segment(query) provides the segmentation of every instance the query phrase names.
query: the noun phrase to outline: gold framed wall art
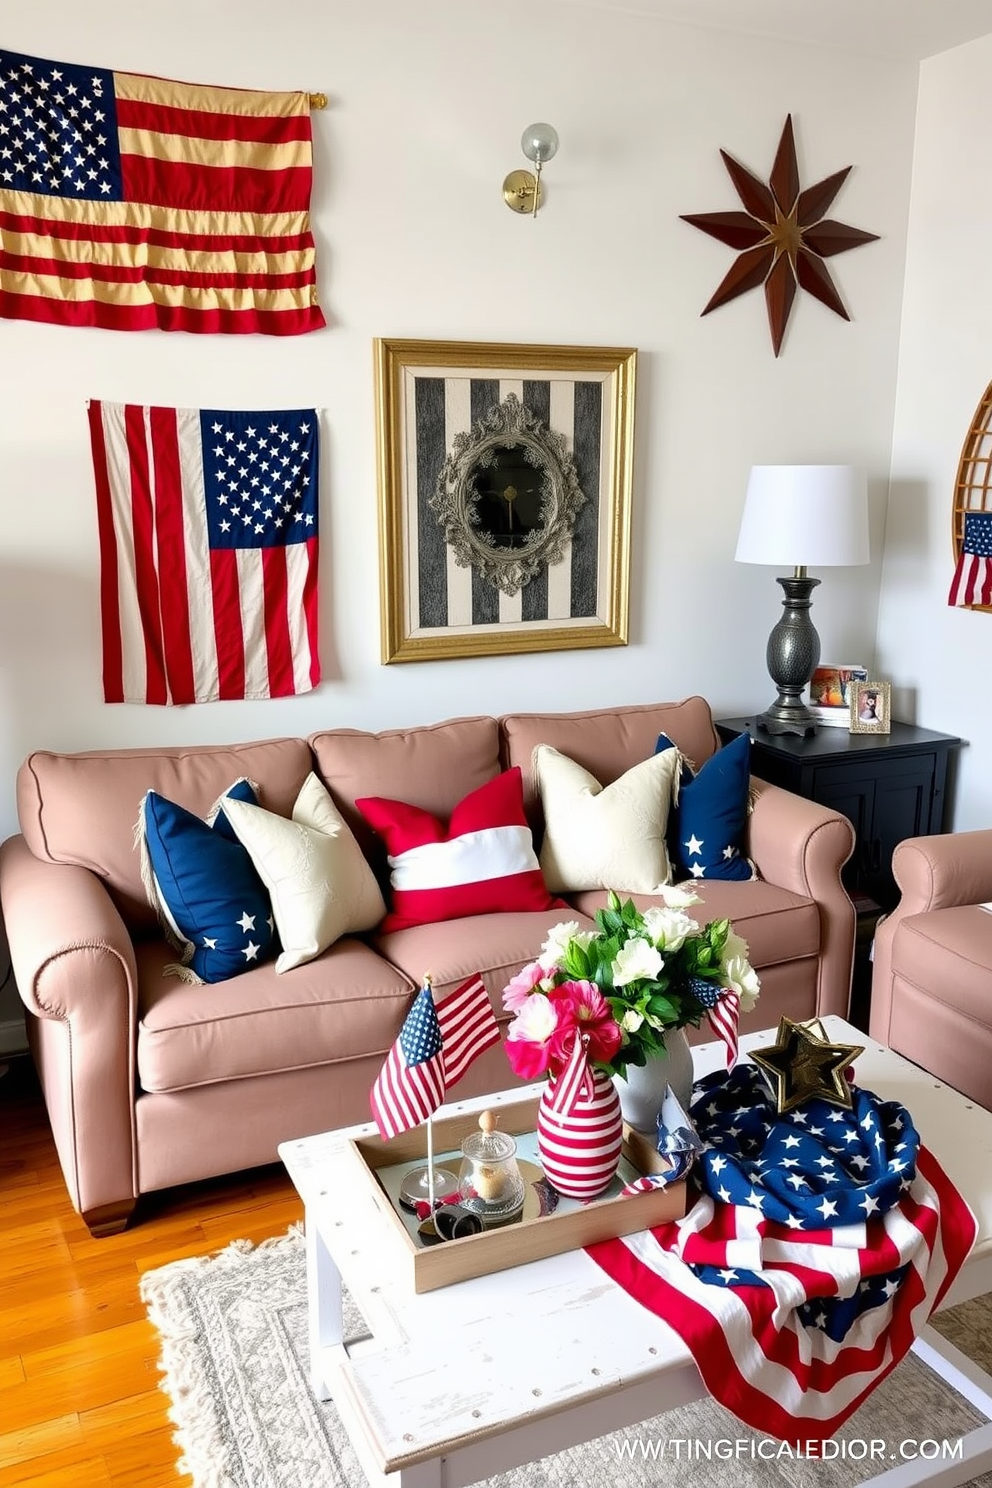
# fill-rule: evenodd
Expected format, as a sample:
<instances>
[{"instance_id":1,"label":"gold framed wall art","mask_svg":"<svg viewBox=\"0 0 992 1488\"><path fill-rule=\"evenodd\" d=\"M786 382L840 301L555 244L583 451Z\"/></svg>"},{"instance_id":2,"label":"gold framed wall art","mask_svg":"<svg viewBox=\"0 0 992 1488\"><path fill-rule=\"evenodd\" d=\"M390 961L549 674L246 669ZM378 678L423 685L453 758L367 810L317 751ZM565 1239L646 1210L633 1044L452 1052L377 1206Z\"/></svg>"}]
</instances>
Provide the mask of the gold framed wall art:
<instances>
[{"instance_id":1,"label":"gold framed wall art","mask_svg":"<svg viewBox=\"0 0 992 1488\"><path fill-rule=\"evenodd\" d=\"M378 339L375 343L382 659L386 663L627 644L636 349L596 348Z\"/></svg>"}]
</instances>

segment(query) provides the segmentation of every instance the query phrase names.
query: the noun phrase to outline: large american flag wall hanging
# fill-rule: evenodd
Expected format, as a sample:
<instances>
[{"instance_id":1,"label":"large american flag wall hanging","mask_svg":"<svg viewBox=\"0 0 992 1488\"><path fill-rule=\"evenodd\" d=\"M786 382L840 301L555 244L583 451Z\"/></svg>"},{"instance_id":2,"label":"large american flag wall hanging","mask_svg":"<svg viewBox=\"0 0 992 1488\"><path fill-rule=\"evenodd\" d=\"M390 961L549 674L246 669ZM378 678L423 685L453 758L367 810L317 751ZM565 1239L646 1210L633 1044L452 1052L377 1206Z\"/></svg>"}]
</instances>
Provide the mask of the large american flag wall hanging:
<instances>
[{"instance_id":1,"label":"large american flag wall hanging","mask_svg":"<svg viewBox=\"0 0 992 1488\"><path fill-rule=\"evenodd\" d=\"M308 692L321 680L318 647L318 416L314 409L242 412L145 407L92 401L88 409L96 489L101 571L104 701L167 704L276 697Z\"/></svg>"},{"instance_id":2,"label":"large american flag wall hanging","mask_svg":"<svg viewBox=\"0 0 992 1488\"><path fill-rule=\"evenodd\" d=\"M186 84L165 79L50 61L0 49L0 316L121 330L161 329L200 332L295 334L325 326L316 295L314 249L309 217L312 175L310 95L300 92L278 93Z\"/></svg>"}]
</instances>

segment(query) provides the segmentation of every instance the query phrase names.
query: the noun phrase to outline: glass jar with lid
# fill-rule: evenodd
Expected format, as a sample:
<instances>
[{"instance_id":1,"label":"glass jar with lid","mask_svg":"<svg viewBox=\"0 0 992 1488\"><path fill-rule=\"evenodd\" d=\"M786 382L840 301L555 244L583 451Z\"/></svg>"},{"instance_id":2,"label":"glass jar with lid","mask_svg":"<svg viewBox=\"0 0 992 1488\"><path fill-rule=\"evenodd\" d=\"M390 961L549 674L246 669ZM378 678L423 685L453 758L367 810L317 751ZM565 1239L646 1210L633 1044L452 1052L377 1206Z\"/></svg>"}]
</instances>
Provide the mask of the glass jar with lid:
<instances>
[{"instance_id":1,"label":"glass jar with lid","mask_svg":"<svg viewBox=\"0 0 992 1488\"><path fill-rule=\"evenodd\" d=\"M492 1111L483 1111L479 1118L480 1131L470 1133L463 1141L459 1185L462 1206L479 1216L485 1228L492 1228L513 1222L521 1217L526 1189L516 1159L516 1143L513 1137L496 1129L496 1117Z\"/></svg>"}]
</instances>

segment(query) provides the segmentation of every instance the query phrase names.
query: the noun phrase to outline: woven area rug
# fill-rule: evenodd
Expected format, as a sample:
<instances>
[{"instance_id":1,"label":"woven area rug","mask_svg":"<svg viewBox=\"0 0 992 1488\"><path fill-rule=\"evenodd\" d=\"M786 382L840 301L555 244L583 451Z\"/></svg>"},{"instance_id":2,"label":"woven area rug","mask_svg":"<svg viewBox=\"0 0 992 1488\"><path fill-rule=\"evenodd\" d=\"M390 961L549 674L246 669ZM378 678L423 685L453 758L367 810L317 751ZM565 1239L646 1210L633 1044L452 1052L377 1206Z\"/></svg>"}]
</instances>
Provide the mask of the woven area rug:
<instances>
[{"instance_id":1,"label":"woven area rug","mask_svg":"<svg viewBox=\"0 0 992 1488\"><path fill-rule=\"evenodd\" d=\"M216 1255L173 1263L141 1277L141 1296L162 1339L162 1386L170 1398L181 1469L191 1474L196 1488L362 1488L365 1479L332 1404L315 1402L308 1385L304 1243L297 1227L257 1247L238 1241ZM696 1488L850 1488L899 1461L899 1445L908 1438L951 1443L984 1419L911 1356L879 1387L835 1439L844 1446L834 1461L767 1460L756 1453L769 1445L709 1400L665 1414L634 1428L487 1479L485 1488L683 1488L686 1479ZM950 1310L939 1318L940 1332L992 1373L992 1296ZM368 1333L354 1306L347 1327L354 1337ZM872 1441L892 1460L858 1460ZM992 1473L972 1481L992 1488Z\"/></svg>"}]
</instances>

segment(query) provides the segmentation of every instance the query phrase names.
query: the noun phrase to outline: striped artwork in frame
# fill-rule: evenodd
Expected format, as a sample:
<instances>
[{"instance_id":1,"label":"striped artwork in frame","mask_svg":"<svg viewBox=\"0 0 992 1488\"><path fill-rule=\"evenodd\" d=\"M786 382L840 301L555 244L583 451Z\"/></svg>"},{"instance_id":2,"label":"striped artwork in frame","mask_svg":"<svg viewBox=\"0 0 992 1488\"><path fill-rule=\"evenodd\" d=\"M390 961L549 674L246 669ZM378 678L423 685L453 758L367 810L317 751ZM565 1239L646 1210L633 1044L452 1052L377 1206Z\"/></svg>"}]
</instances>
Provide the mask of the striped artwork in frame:
<instances>
[{"instance_id":1,"label":"striped artwork in frame","mask_svg":"<svg viewBox=\"0 0 992 1488\"><path fill-rule=\"evenodd\" d=\"M375 344L378 430L382 660L388 662L627 644L630 509L636 351L630 348L549 347L379 340Z\"/></svg>"}]
</instances>

